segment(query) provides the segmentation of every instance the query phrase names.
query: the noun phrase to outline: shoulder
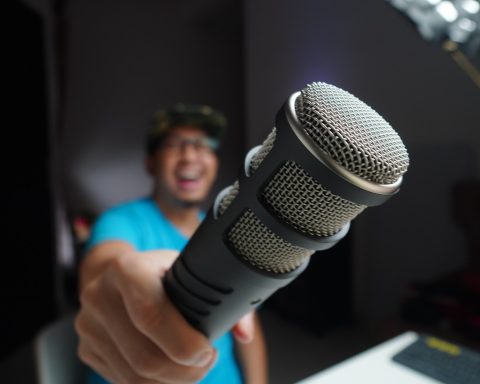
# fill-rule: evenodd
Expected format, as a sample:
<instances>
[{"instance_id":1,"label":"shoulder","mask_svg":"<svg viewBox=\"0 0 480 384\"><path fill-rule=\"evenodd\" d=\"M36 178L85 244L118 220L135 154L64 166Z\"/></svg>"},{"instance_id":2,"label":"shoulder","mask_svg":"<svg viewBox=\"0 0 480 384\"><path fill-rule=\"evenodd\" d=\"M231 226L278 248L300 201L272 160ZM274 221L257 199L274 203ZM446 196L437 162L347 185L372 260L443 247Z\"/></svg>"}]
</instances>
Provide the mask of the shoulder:
<instances>
[{"instance_id":1,"label":"shoulder","mask_svg":"<svg viewBox=\"0 0 480 384\"><path fill-rule=\"evenodd\" d=\"M103 212L98 218L98 221L111 220L113 219L116 220L128 219L129 221L133 220L134 221L143 218L153 211L154 211L154 204L151 198L146 197L120 203L111 207Z\"/></svg>"},{"instance_id":2,"label":"shoulder","mask_svg":"<svg viewBox=\"0 0 480 384\"><path fill-rule=\"evenodd\" d=\"M90 247L106 240L121 240L126 241L137 247L140 242L145 220L151 215L152 207L152 199L144 198L134 200L118 204L104 211L97 219L92 229L90 239L88 243Z\"/></svg>"},{"instance_id":3,"label":"shoulder","mask_svg":"<svg viewBox=\"0 0 480 384\"><path fill-rule=\"evenodd\" d=\"M141 198L120 203L113 206L106 210L103 214L116 213L128 213L140 211L145 210L151 210L153 206L153 200L148 197Z\"/></svg>"}]
</instances>

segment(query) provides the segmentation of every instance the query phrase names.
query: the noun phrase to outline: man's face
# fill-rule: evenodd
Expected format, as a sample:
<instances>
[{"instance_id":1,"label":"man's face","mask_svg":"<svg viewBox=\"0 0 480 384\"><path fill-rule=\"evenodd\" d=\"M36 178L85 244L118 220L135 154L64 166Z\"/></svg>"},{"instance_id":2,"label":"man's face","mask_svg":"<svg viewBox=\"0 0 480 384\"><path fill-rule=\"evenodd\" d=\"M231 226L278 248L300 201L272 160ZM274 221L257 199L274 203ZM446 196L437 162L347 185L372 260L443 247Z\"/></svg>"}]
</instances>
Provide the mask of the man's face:
<instances>
[{"instance_id":1,"label":"man's face","mask_svg":"<svg viewBox=\"0 0 480 384\"><path fill-rule=\"evenodd\" d=\"M218 166L217 154L208 146L209 138L203 130L194 126L183 125L173 128L161 145L147 160L147 168L154 179L156 194L164 201L172 204L184 206L195 206L201 203L207 196L217 174Z\"/></svg>"}]
</instances>

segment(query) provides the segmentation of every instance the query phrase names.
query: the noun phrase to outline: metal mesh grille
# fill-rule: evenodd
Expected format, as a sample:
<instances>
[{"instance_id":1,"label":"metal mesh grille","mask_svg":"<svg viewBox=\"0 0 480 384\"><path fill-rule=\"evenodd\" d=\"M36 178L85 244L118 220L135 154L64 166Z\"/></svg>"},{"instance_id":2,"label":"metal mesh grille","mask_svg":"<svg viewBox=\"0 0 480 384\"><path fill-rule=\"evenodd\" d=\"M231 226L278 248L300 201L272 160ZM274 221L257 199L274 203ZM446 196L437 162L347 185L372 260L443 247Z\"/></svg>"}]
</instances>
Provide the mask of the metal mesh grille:
<instances>
[{"instance_id":1,"label":"metal mesh grille","mask_svg":"<svg viewBox=\"0 0 480 384\"><path fill-rule=\"evenodd\" d=\"M383 184L392 184L407 170L409 162L408 154L399 136L385 120L370 107L349 93L334 86L323 83L314 83L307 86L296 99L295 106L297 116L306 132L325 153L342 166L358 176L373 182Z\"/></svg>"},{"instance_id":2,"label":"metal mesh grille","mask_svg":"<svg viewBox=\"0 0 480 384\"><path fill-rule=\"evenodd\" d=\"M251 210L247 210L239 219L228 233L227 238L230 244L239 256L255 267L272 273L281 274L293 271L307 260L315 251L295 246L287 242L269 230L255 215Z\"/></svg>"},{"instance_id":3,"label":"metal mesh grille","mask_svg":"<svg viewBox=\"0 0 480 384\"><path fill-rule=\"evenodd\" d=\"M344 199L334 194L320 184L295 162L288 160L268 183L262 193L264 199L277 215L296 229L314 236L329 236L335 234L346 224L363 211L367 207Z\"/></svg>"},{"instance_id":4,"label":"metal mesh grille","mask_svg":"<svg viewBox=\"0 0 480 384\"><path fill-rule=\"evenodd\" d=\"M250 163L250 174L253 174L254 172L259 166L271 150L273 147L276 137L276 128L273 129L264 141L261 148L256 152L252 159Z\"/></svg>"},{"instance_id":5,"label":"metal mesh grille","mask_svg":"<svg viewBox=\"0 0 480 384\"><path fill-rule=\"evenodd\" d=\"M255 170L256 170L271 150L273 148L274 142L276 138L276 128L273 129L264 141L260 149L255 153L250 161L249 167L251 176ZM239 188L240 188L238 180L231 186L228 194L224 196L219 206L218 212L218 216L221 216L239 193Z\"/></svg>"},{"instance_id":6,"label":"metal mesh grille","mask_svg":"<svg viewBox=\"0 0 480 384\"><path fill-rule=\"evenodd\" d=\"M230 187L228 194L225 195L221 201L219 205L218 212L218 217L222 215L233 201L238 194L240 188L238 180L237 179Z\"/></svg>"}]
</instances>

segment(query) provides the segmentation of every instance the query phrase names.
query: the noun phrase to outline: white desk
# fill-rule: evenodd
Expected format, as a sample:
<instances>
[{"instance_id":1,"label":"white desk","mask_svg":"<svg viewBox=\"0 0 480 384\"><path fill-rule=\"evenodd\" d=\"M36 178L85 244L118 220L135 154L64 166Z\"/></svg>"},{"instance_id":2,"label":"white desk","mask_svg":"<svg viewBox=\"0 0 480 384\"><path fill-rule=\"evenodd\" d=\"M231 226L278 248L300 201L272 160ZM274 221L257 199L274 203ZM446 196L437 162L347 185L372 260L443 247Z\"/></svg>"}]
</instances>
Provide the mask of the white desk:
<instances>
[{"instance_id":1,"label":"white desk","mask_svg":"<svg viewBox=\"0 0 480 384\"><path fill-rule=\"evenodd\" d=\"M418 334L411 332L406 332L377 346L344 361L308 378L296 383L297 384L437 384L442 383L392 361L391 357L413 342L418 338Z\"/></svg>"}]
</instances>

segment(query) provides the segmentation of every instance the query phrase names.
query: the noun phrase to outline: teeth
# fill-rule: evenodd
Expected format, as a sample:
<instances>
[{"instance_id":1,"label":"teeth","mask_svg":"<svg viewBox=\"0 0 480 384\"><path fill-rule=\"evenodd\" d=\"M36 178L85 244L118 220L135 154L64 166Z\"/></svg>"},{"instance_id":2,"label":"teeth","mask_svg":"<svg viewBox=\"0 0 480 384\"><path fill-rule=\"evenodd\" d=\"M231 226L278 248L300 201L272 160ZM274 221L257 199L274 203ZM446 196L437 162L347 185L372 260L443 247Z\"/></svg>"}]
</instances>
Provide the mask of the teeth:
<instances>
[{"instance_id":1,"label":"teeth","mask_svg":"<svg viewBox=\"0 0 480 384\"><path fill-rule=\"evenodd\" d=\"M195 180L199 178L198 172L194 171L190 171L186 170L188 171L182 171L178 173L178 177L182 179L189 180Z\"/></svg>"}]
</instances>

